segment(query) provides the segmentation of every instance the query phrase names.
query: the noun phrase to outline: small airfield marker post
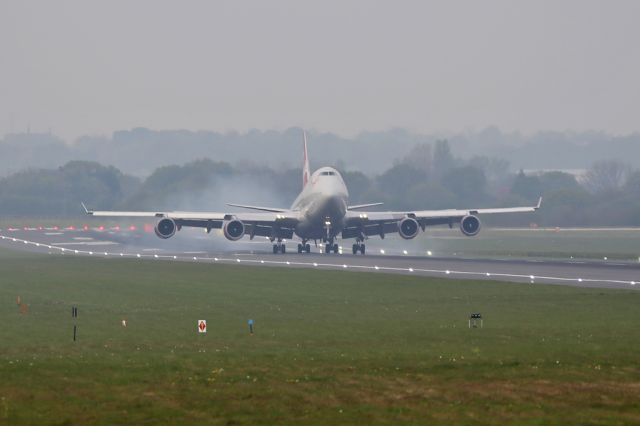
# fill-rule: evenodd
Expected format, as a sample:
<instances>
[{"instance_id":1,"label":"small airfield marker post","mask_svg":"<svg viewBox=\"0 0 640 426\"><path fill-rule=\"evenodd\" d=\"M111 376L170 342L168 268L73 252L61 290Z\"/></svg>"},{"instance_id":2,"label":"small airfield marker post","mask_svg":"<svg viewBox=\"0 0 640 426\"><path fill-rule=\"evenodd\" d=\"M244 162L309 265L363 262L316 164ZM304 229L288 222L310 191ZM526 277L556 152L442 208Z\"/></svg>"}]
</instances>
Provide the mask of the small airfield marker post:
<instances>
[{"instance_id":1,"label":"small airfield marker post","mask_svg":"<svg viewBox=\"0 0 640 426\"><path fill-rule=\"evenodd\" d=\"M73 339L74 343L76 341L77 333L77 325L78 309L76 306L72 306L72 318L74 318L73 335Z\"/></svg>"},{"instance_id":2,"label":"small airfield marker post","mask_svg":"<svg viewBox=\"0 0 640 426\"><path fill-rule=\"evenodd\" d=\"M469 323L469 328L477 328L477 322L479 319L480 323L480 328L483 328L483 319L481 313L473 313L469 316L468 325Z\"/></svg>"}]
</instances>

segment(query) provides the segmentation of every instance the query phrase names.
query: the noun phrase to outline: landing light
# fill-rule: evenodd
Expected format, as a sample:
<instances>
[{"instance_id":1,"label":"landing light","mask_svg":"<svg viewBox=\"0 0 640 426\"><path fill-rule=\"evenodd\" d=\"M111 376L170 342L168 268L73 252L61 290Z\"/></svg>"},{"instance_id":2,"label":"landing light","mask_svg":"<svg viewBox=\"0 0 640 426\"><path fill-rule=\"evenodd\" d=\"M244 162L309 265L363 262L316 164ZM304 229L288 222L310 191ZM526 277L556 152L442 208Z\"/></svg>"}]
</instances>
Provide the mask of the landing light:
<instances>
[{"instance_id":1,"label":"landing light","mask_svg":"<svg viewBox=\"0 0 640 426\"><path fill-rule=\"evenodd\" d=\"M636 282L635 281L631 281L630 285L631 284L632 285L636 285Z\"/></svg>"},{"instance_id":2,"label":"landing light","mask_svg":"<svg viewBox=\"0 0 640 426\"><path fill-rule=\"evenodd\" d=\"M447 275L451 273L449 272L451 271L447 270L445 272Z\"/></svg>"},{"instance_id":3,"label":"landing light","mask_svg":"<svg viewBox=\"0 0 640 426\"><path fill-rule=\"evenodd\" d=\"M428 250L430 251L427 251L427 255L430 256L432 256L432 251Z\"/></svg>"},{"instance_id":4,"label":"landing light","mask_svg":"<svg viewBox=\"0 0 640 426\"><path fill-rule=\"evenodd\" d=\"M406 255L408 254L407 250L403 250L403 254Z\"/></svg>"},{"instance_id":5,"label":"landing light","mask_svg":"<svg viewBox=\"0 0 640 426\"><path fill-rule=\"evenodd\" d=\"M385 254L385 251L382 249L380 249L380 253L383 254Z\"/></svg>"}]
</instances>

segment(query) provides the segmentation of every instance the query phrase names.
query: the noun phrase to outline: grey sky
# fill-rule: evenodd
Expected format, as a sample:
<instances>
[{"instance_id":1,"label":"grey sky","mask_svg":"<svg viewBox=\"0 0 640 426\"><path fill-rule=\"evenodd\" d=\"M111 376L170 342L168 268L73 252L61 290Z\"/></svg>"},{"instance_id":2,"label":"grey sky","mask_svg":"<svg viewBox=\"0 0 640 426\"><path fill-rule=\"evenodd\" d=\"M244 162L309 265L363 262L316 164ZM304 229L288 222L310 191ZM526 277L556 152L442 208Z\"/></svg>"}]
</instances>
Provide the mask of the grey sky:
<instances>
[{"instance_id":1,"label":"grey sky","mask_svg":"<svg viewBox=\"0 0 640 426\"><path fill-rule=\"evenodd\" d=\"M465 130L495 125L507 130L603 130L618 134L640 130L640 1L344 1L172 1L54 1L0 0L0 136L11 130L23 131L29 122L33 131L48 130L70 139L83 134L109 134L114 130L134 127L239 130L301 126L348 135L361 131L401 126L420 132Z\"/></svg>"}]
</instances>

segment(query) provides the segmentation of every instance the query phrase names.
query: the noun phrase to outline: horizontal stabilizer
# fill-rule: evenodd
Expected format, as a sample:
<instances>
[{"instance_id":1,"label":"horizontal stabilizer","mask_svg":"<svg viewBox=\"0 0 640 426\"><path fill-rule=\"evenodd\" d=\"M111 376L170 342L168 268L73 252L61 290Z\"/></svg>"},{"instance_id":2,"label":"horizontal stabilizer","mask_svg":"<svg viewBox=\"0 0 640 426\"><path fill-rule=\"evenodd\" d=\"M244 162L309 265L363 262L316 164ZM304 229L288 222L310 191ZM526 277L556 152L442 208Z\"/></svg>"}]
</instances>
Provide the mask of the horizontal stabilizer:
<instances>
[{"instance_id":1,"label":"horizontal stabilizer","mask_svg":"<svg viewBox=\"0 0 640 426\"><path fill-rule=\"evenodd\" d=\"M379 203L373 203L357 205L349 206L348 205L347 210L356 210L370 207L382 205L384 203L380 202L377 202Z\"/></svg>"},{"instance_id":2,"label":"horizontal stabilizer","mask_svg":"<svg viewBox=\"0 0 640 426\"><path fill-rule=\"evenodd\" d=\"M227 203L228 206L248 209L261 211L278 213L282 213L288 211L288 209L275 208L265 207L256 206L244 205Z\"/></svg>"}]
</instances>

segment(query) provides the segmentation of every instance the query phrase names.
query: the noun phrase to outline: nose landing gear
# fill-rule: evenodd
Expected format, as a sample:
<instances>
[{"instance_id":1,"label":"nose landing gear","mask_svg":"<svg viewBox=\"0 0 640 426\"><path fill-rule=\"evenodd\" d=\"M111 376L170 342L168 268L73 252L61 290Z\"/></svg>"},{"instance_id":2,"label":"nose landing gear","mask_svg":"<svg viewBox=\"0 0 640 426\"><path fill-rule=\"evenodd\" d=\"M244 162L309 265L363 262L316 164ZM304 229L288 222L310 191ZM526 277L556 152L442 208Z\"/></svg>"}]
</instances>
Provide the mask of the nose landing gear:
<instances>
[{"instance_id":1,"label":"nose landing gear","mask_svg":"<svg viewBox=\"0 0 640 426\"><path fill-rule=\"evenodd\" d=\"M325 245L325 254L328 254L332 252L336 255L339 251L339 247L337 243L329 243Z\"/></svg>"},{"instance_id":2,"label":"nose landing gear","mask_svg":"<svg viewBox=\"0 0 640 426\"><path fill-rule=\"evenodd\" d=\"M311 249L310 244L309 245L306 241L302 241L304 242L298 244L298 253L310 253Z\"/></svg>"}]
</instances>

